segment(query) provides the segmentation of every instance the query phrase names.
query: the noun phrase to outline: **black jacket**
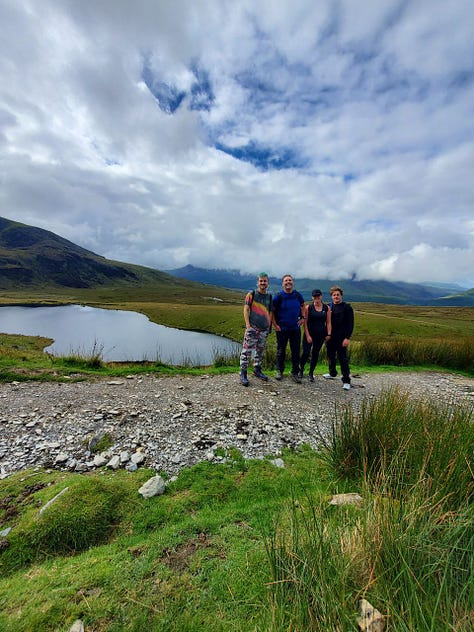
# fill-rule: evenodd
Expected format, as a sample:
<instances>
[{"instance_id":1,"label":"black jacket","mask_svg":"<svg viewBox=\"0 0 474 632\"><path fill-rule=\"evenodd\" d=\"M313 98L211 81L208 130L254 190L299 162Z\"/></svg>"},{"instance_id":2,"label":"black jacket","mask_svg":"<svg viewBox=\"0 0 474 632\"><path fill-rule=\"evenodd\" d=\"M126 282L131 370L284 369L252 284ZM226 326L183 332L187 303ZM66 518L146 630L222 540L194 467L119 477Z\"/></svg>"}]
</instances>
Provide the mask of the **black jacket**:
<instances>
[{"instance_id":1,"label":"black jacket","mask_svg":"<svg viewBox=\"0 0 474 632\"><path fill-rule=\"evenodd\" d=\"M341 341L346 338L350 338L353 332L354 326L354 314L352 306L344 301L339 304L331 304L331 320L332 328L331 339Z\"/></svg>"}]
</instances>

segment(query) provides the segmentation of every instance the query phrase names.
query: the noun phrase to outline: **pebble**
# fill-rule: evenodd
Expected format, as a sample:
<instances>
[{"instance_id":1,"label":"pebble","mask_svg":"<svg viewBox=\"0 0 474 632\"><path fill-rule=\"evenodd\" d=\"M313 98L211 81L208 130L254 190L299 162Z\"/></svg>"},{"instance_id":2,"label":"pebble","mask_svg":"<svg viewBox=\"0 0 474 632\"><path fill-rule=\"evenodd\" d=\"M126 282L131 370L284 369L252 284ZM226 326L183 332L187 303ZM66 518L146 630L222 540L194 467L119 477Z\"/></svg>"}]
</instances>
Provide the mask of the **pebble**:
<instances>
[{"instance_id":1,"label":"pebble","mask_svg":"<svg viewBox=\"0 0 474 632\"><path fill-rule=\"evenodd\" d=\"M245 458L276 457L284 447L296 447L304 443L317 449L323 435L329 430L337 408L350 404L357 408L364 399L376 397L381 390L397 386L416 397L430 397L437 401L473 401L474 379L436 372L412 373L402 372L353 376L351 391L344 391L339 380L325 380L318 374L314 385L305 378L300 386L285 376L281 383L273 379L263 384L251 377L249 388L240 386L238 374L160 377L149 375L118 380L95 380L91 382L13 382L0 384L1 409L0 414L0 479L16 471L36 467L82 472L103 468L135 470L139 467L147 467L174 477L183 468L204 460L224 463L223 450L236 446ZM112 447L105 452L95 453L95 447L103 436L110 436ZM282 465L277 458L274 463L278 468Z\"/></svg>"}]
</instances>

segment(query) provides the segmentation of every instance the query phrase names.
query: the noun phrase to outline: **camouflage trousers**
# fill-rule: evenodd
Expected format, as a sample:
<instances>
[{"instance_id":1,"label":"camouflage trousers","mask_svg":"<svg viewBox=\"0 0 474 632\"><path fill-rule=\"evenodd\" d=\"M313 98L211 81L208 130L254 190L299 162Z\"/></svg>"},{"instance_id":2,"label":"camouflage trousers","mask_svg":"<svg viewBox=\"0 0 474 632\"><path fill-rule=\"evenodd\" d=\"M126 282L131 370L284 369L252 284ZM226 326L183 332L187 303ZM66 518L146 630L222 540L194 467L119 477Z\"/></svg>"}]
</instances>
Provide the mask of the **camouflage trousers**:
<instances>
[{"instance_id":1,"label":"camouflage trousers","mask_svg":"<svg viewBox=\"0 0 474 632\"><path fill-rule=\"evenodd\" d=\"M268 330L261 330L251 327L245 331L242 349L240 357L240 366L241 370L246 370L249 365L253 353L254 355L254 366L259 367L261 366L266 345Z\"/></svg>"}]
</instances>

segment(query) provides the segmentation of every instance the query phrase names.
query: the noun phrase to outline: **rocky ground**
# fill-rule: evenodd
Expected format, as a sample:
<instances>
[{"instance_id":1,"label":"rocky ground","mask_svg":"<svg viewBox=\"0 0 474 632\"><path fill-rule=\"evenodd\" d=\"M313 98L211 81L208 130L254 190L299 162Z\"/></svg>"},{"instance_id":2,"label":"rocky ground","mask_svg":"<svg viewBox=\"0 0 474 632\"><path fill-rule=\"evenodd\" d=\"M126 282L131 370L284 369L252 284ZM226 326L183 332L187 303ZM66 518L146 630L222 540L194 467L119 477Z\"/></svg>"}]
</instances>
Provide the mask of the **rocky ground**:
<instances>
[{"instance_id":1,"label":"rocky ground","mask_svg":"<svg viewBox=\"0 0 474 632\"><path fill-rule=\"evenodd\" d=\"M437 401L474 401L474 380L449 374L425 372L421 373L384 373L353 376L351 391L343 391L340 380L325 380L320 374L312 385L306 378L300 386L286 376L280 383L272 378L266 383L251 377L250 388L239 385L238 375L158 377L148 376L86 382L43 383L33 382L0 384L0 478L25 468L40 466L77 471L87 471L100 467L135 469L143 465L173 476L181 468L205 459L220 460L225 448L235 445L245 457L256 458L279 454L282 447L305 443L316 447L329 427L338 407L350 403L357 407L365 397L374 397L384 389L397 386L417 397L429 397ZM101 438L111 444L106 450L97 450Z\"/></svg>"}]
</instances>

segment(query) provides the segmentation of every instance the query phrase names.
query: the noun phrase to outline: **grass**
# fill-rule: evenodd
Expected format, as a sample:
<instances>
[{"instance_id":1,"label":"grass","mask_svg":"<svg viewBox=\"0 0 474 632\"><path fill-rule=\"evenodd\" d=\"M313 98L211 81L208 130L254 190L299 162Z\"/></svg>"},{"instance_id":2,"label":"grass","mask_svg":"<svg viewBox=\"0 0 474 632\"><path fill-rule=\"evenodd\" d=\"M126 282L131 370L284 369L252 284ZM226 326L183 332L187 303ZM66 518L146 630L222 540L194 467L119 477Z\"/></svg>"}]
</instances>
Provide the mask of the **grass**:
<instances>
[{"instance_id":1,"label":"grass","mask_svg":"<svg viewBox=\"0 0 474 632\"><path fill-rule=\"evenodd\" d=\"M437 308L377 305L355 304L356 328L350 347L351 365L354 373L379 369L386 371L393 367L455 370L470 376L474 375L474 308ZM238 356L222 356L216 353L212 367L191 367L185 360L180 367L167 366L158 359L154 362L106 363L102 360L99 340L89 354L75 353L63 358L56 358L42 351L52 343L51 339L0 333L0 381L32 379L41 380L83 379L98 376L120 376L148 372L174 374L178 373L221 372L236 371L238 367ZM240 341L243 335L243 322L240 305L228 303L215 305L138 302L113 302L108 301L96 306L135 310L146 314L155 322L175 327L189 328L227 336ZM267 370L275 366L276 338L270 335L264 363ZM324 346L320 356L320 363L326 363Z\"/></svg>"},{"instance_id":2,"label":"grass","mask_svg":"<svg viewBox=\"0 0 474 632\"><path fill-rule=\"evenodd\" d=\"M333 632L355 630L359 598L366 598L386 616L388 631L448 630L469 632L474 621L474 537L472 408L461 406L445 407L412 400L405 392L387 391L375 400L367 400L357 415L347 407L337 412L332 433L318 453L308 448L283 452L285 468L277 468L268 460L245 460L236 449L227 451L223 464L204 462L183 471L162 496L144 500L136 491L153 472L102 472L86 475L39 471L22 472L0 481L0 528L13 527L9 535L0 542L0 630L7 632L68 630L75 619L82 619L86 628L105 632L126 630L276 632L291 630ZM359 505L332 506L328 503L333 493L358 492L363 499ZM39 516L39 509L56 496L56 501Z\"/></svg>"}]
</instances>

